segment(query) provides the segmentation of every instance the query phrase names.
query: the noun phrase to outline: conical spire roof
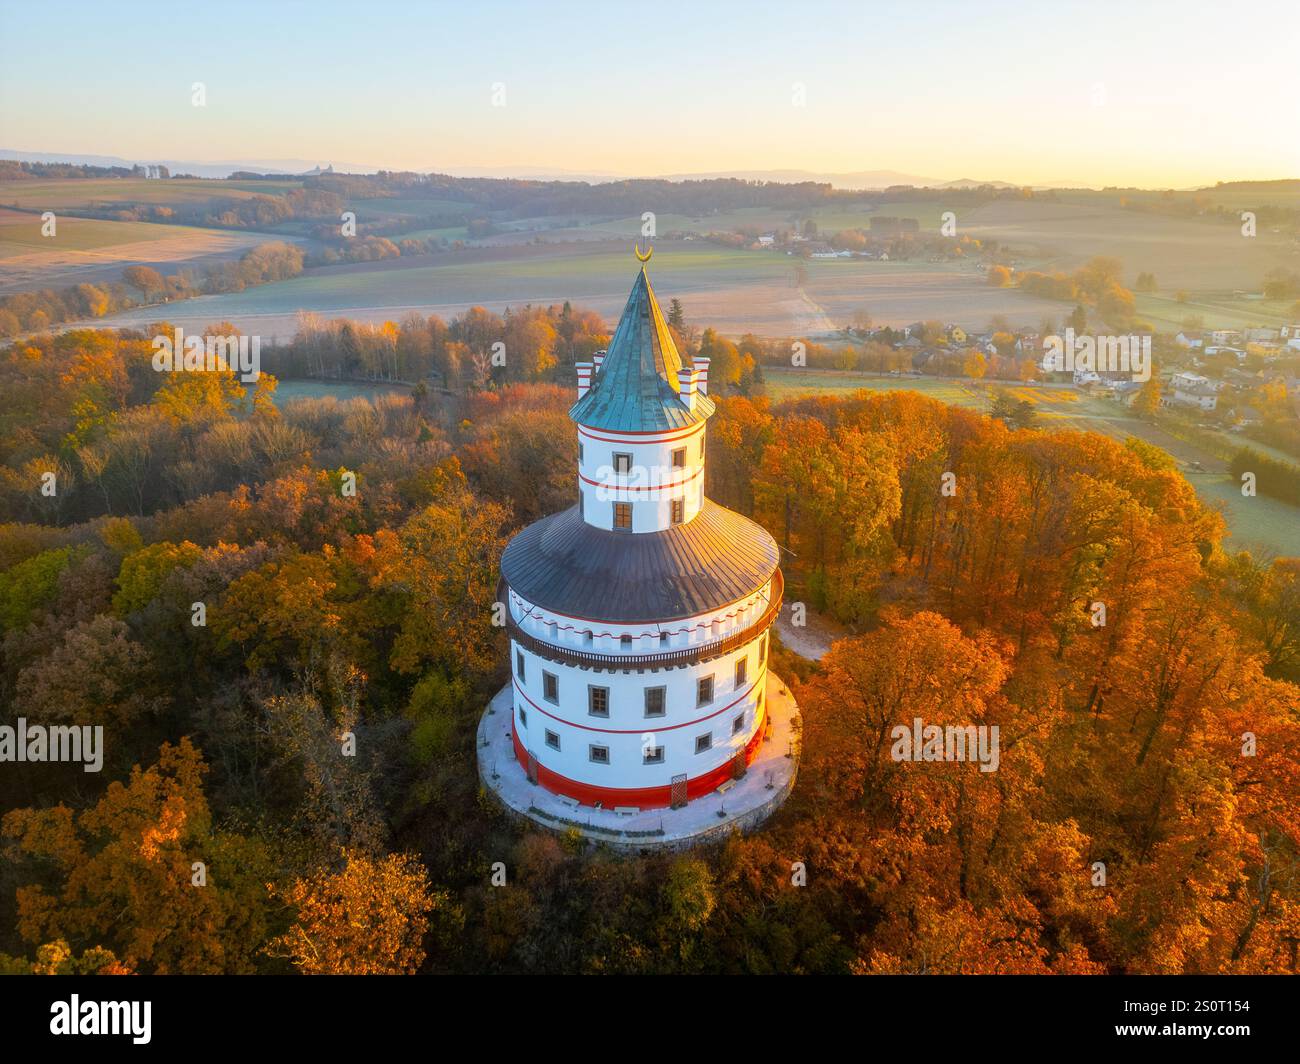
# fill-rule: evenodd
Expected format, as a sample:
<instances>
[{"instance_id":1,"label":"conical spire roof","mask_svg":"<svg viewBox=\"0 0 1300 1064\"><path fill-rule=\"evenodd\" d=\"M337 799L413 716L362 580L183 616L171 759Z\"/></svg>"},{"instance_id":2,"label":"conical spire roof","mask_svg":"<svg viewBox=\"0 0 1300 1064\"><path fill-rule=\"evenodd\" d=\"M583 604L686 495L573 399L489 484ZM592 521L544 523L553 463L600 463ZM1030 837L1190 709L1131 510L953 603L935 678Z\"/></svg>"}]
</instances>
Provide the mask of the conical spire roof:
<instances>
[{"instance_id":1,"label":"conical spire roof","mask_svg":"<svg viewBox=\"0 0 1300 1064\"><path fill-rule=\"evenodd\" d=\"M569 409L572 420L590 428L632 432L651 431L686 427L704 421L715 409L712 399L697 393L693 411L680 399L678 373L683 364L643 266L638 274L602 364L587 393Z\"/></svg>"}]
</instances>

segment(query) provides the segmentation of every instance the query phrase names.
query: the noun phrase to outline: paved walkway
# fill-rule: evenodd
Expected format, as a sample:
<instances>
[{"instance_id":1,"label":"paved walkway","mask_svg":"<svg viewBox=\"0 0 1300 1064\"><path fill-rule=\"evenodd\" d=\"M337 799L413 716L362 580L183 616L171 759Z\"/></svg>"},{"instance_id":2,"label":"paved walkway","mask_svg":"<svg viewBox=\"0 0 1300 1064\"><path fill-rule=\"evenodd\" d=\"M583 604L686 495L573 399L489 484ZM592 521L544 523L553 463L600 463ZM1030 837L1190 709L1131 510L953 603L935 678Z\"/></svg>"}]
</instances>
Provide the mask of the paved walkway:
<instances>
[{"instance_id":1,"label":"paved walkway","mask_svg":"<svg viewBox=\"0 0 1300 1064\"><path fill-rule=\"evenodd\" d=\"M793 787L798 771L801 723L796 702L782 679L768 672L766 700L774 729L770 738L762 743L744 778L735 782L722 793L715 791L679 809L654 809L621 816L612 810L573 805L527 779L524 769L517 761L511 739L512 695L510 684L497 693L481 719L476 740L480 780L512 814L559 831L575 828L584 836L617 849L634 852L658 849L679 849L722 838L735 831L755 829L781 805Z\"/></svg>"},{"instance_id":2,"label":"paved walkway","mask_svg":"<svg viewBox=\"0 0 1300 1064\"><path fill-rule=\"evenodd\" d=\"M782 643L796 654L810 660L820 660L829 650L834 641L847 637L850 633L828 618L809 609L805 613L803 626L796 626L791 623L792 603L787 602L783 605L775 625Z\"/></svg>"}]
</instances>

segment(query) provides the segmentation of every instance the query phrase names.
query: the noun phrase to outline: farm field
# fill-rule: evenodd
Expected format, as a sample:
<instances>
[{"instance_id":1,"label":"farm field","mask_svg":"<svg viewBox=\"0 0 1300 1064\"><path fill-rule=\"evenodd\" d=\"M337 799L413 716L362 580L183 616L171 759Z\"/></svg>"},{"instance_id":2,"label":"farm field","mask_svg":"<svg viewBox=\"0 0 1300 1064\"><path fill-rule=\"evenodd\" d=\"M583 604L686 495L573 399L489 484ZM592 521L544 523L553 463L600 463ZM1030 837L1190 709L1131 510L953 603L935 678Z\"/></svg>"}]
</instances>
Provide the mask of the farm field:
<instances>
[{"instance_id":1,"label":"farm field","mask_svg":"<svg viewBox=\"0 0 1300 1064\"><path fill-rule=\"evenodd\" d=\"M1278 300L1246 299L1226 293L1193 295L1181 303L1171 295L1139 294L1135 296L1136 307L1139 317L1149 322L1159 331L1177 332L1188 318L1199 317L1208 325L1224 328L1243 328L1253 326L1289 324L1294 316L1289 312L1295 300Z\"/></svg>"},{"instance_id":2,"label":"farm field","mask_svg":"<svg viewBox=\"0 0 1300 1064\"><path fill-rule=\"evenodd\" d=\"M275 195L302 185L294 179L259 181L220 181L201 179L89 178L64 178L0 181L0 205L38 210L62 210L83 209L98 204L125 203L142 203L168 205L199 204L215 199L244 199L259 195Z\"/></svg>"},{"instance_id":3,"label":"farm field","mask_svg":"<svg viewBox=\"0 0 1300 1064\"><path fill-rule=\"evenodd\" d=\"M986 285L975 270L957 265L834 260L805 262L804 285L796 284L795 260L775 252L740 251L709 246L659 243L653 262L653 279L662 299L681 298L689 322L731 335L820 336L842 327L858 309L866 309L879 324L903 325L921 319L937 318L982 329L993 315L1003 314L1016 324L1035 325L1046 316L1059 319L1069 306ZM310 270L294 279L223 296L206 297L173 307L168 317L187 325L228 319L248 331L266 335L291 333L299 309L375 322L413 312L451 316L477 304L498 311L512 305L569 301L597 310L613 322L621 310L636 267L627 241L505 247ZM133 325L149 319L148 312L132 311L110 318L110 324Z\"/></svg>"},{"instance_id":4,"label":"farm field","mask_svg":"<svg viewBox=\"0 0 1300 1064\"><path fill-rule=\"evenodd\" d=\"M1175 203L1196 203L1233 210L1253 208L1265 204L1294 208L1300 207L1300 181L1288 181L1239 182L1191 191L1177 191L1171 196ZM1076 190L1058 191L1057 198L1064 201L1090 205L1103 204L1115 205L1120 197L1136 202L1156 202L1166 198L1165 191L1145 189L1113 189L1102 191Z\"/></svg>"},{"instance_id":5,"label":"farm field","mask_svg":"<svg viewBox=\"0 0 1300 1064\"><path fill-rule=\"evenodd\" d=\"M170 273L187 266L200 266L224 258L235 257L251 246L279 238L260 233L238 232L140 222L122 222L59 216L54 238L41 236L41 216L0 208L0 293L47 287L60 287L83 283L120 281L122 268L135 264L150 265Z\"/></svg>"},{"instance_id":6,"label":"farm field","mask_svg":"<svg viewBox=\"0 0 1300 1064\"><path fill-rule=\"evenodd\" d=\"M679 231L698 233L733 231L745 227L765 230L794 229L810 218L821 232L830 233L841 229L868 228L873 215L916 218L922 227L937 229L944 207L938 199L881 203L840 204L806 209L744 208L694 215L656 211L656 229L661 234ZM631 238L639 237L643 223L640 214L623 217L583 216L513 220L502 224L520 227L528 231L546 231L557 222L570 223L562 226L564 232L594 232ZM645 209L654 211L652 198Z\"/></svg>"},{"instance_id":7,"label":"farm field","mask_svg":"<svg viewBox=\"0 0 1300 1064\"><path fill-rule=\"evenodd\" d=\"M422 220L441 215L465 213L487 215L485 211L475 209L473 204L458 200L409 197L374 197L370 198L355 198L348 201L348 208L355 211L360 222L406 218L417 224Z\"/></svg>"},{"instance_id":8,"label":"farm field","mask_svg":"<svg viewBox=\"0 0 1300 1064\"><path fill-rule=\"evenodd\" d=\"M469 250L312 270L293 280L175 307L187 326L224 318L269 335L288 334L299 310L377 321L411 312L453 315L477 303L498 311L512 305L572 300L613 318L623 305L628 245L640 237L641 214L616 217L589 215L512 218L454 198L375 197L350 200L361 221L393 226L392 236L467 241ZM1138 312L1160 330L1172 331L1194 316L1210 328L1278 324L1289 320L1291 302L1246 299L1272 268L1300 269L1300 249L1270 231L1246 240L1235 227L1206 220L1122 210L1117 192L1059 192L1056 199L1002 199L969 208L937 197L883 202L865 198L812 209L750 208L695 214L657 213L658 233L788 228L810 217L824 234L846 228L868 228L873 215L917 218L924 231L936 228L944 209L956 212L958 232L1006 244L1020 269L1071 271L1096 254L1118 257L1130 286L1139 271L1155 273L1159 292L1138 296ZM740 250L660 237L653 269L660 293L682 299L691 323L734 334L825 338L863 310L877 323L898 326L932 318L982 331L996 314L1021 327L1060 321L1073 305L989 287L973 262L814 260L802 263L775 251ZM109 203L199 204L215 199L278 194L303 184L295 179L265 181L150 180L142 178L0 181L0 292L118 280L123 266L144 263L168 273L232 256L265 239L310 240L308 221L285 222L273 235L61 217L58 248L39 237L38 215L5 211L3 204L64 211ZM439 225L436 219L467 212L489 216L500 231L471 241L464 227ZM1273 192L1211 190L1207 197L1286 199L1288 188ZM112 320L138 324L138 311Z\"/></svg>"},{"instance_id":9,"label":"farm field","mask_svg":"<svg viewBox=\"0 0 1300 1064\"><path fill-rule=\"evenodd\" d=\"M1111 256L1122 260L1125 279L1131 284L1138 272L1154 272L1160 293L1171 295L1180 288L1190 291L1258 291L1267 272L1278 267L1295 268L1300 262L1300 250L1271 232L1244 239L1237 227L1202 220L1184 219L1124 210L1110 203L1085 204L1068 202L1000 200L964 211L956 208L958 232L984 239L994 239L1025 251L1020 268L1071 271L1093 256Z\"/></svg>"},{"instance_id":10,"label":"farm field","mask_svg":"<svg viewBox=\"0 0 1300 1064\"><path fill-rule=\"evenodd\" d=\"M1162 448L1177 459L1201 501L1223 513L1229 532L1227 550L1246 549L1283 556L1300 556L1300 509L1266 496L1242 497L1239 484L1228 473L1225 463L1201 447L1175 437L1159 427L1130 416L1126 409L1108 400L1087 396L1067 386L1021 386L992 382L986 385L952 379L875 377L859 373L815 370L786 370L764 367L768 393L775 400L815 394L842 394L859 389L874 391L915 391L949 404L988 412L994 392L1003 387L1015 398L1033 402L1041 428L1100 432L1121 441L1133 435ZM1206 471L1194 472L1187 466L1198 461Z\"/></svg>"}]
</instances>

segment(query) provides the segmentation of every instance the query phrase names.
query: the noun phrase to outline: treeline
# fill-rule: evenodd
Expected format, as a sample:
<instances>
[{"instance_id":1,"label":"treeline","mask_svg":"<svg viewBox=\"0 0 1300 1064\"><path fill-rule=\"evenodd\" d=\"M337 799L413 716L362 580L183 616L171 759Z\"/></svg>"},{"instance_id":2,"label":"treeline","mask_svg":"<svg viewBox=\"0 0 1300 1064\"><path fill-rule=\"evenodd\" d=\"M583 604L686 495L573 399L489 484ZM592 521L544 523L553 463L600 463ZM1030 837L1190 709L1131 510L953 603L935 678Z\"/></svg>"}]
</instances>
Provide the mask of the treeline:
<instances>
[{"instance_id":1,"label":"treeline","mask_svg":"<svg viewBox=\"0 0 1300 1064\"><path fill-rule=\"evenodd\" d=\"M1241 482L1244 475L1249 474L1254 478L1254 490L1300 507L1300 465L1273 458L1252 448L1241 448L1233 454L1229 464L1230 473Z\"/></svg>"},{"instance_id":2,"label":"treeline","mask_svg":"<svg viewBox=\"0 0 1300 1064\"><path fill-rule=\"evenodd\" d=\"M1247 182L1219 183L1214 189L1188 193L1179 193L1169 190L1156 195L1144 194L1121 196L1121 208L1133 211L1179 217L1202 217L1221 224L1241 226L1243 210L1255 214L1255 224L1260 229L1277 229L1292 233L1300 231L1300 210L1277 202L1257 201L1251 206L1230 207L1214 202L1213 192L1220 193L1227 188L1238 188L1242 197L1260 195L1277 194L1287 201L1294 195L1297 185L1293 179L1269 182ZM1248 204L1251 200L1243 199L1242 204Z\"/></svg>"},{"instance_id":3,"label":"treeline","mask_svg":"<svg viewBox=\"0 0 1300 1064\"><path fill-rule=\"evenodd\" d=\"M123 270L124 283L81 284L60 289L43 289L0 297L0 338L16 336L24 332L38 332L63 322L100 317L139 305L190 298L200 295L240 291L252 285L291 278L301 273L304 263L303 251L296 246L280 242L271 242L249 249L237 259L210 264L199 276L190 268L166 277L152 267L132 266Z\"/></svg>"},{"instance_id":4,"label":"treeline","mask_svg":"<svg viewBox=\"0 0 1300 1064\"><path fill-rule=\"evenodd\" d=\"M1107 257L1094 257L1080 269L1069 275L1059 272L1048 274L1035 271L1018 271L1015 275L1016 284L1024 291L1046 299L1079 301L1095 309L1103 321L1118 329L1137 329L1150 332L1150 327L1137 322L1134 295L1121 282L1122 263L1118 259Z\"/></svg>"},{"instance_id":5,"label":"treeline","mask_svg":"<svg viewBox=\"0 0 1300 1064\"><path fill-rule=\"evenodd\" d=\"M857 630L816 667L775 648L773 665L798 696L804 720L802 779L790 801L763 832L686 855L623 859L510 823L480 798L473 747L481 706L508 677L503 633L491 623L500 550L519 524L573 504L577 440L567 415L573 385L507 384L468 395L272 404L273 381L250 395L225 375L153 373L145 340L86 331L0 352L0 455L6 474L0 541L0 718L104 726L105 771L33 764L0 777L6 871L0 910L0 967L8 971L197 972L1294 972L1300 787L1295 765L1300 628L1297 564L1223 553L1221 521L1157 455L1089 433L1010 432L1002 423L905 392L783 402L722 396L709 428L709 494L760 519L783 546L789 599L823 607ZM1000 728L1001 767L892 761L886 735L911 718ZM477 344L497 326L472 313L448 343ZM56 497L39 491L50 461L61 461ZM493 861L507 862L508 886L489 886ZM193 860L205 861L209 886L192 889ZM807 886L790 887L791 862L804 862ZM338 756L342 733L356 736L356 757Z\"/></svg>"},{"instance_id":6,"label":"treeline","mask_svg":"<svg viewBox=\"0 0 1300 1064\"><path fill-rule=\"evenodd\" d=\"M342 211L346 209L345 202L335 194L319 189L290 189L282 194L225 199L215 198L190 204L145 204L125 205L117 203L94 205L69 212L74 215L120 221L142 221L230 229L269 229L294 220L330 220L336 228Z\"/></svg>"},{"instance_id":7,"label":"treeline","mask_svg":"<svg viewBox=\"0 0 1300 1064\"><path fill-rule=\"evenodd\" d=\"M389 194L412 198L464 200L477 205L484 211L500 211L516 217L590 214L607 211L615 215L639 214L645 210L695 214L757 206L798 209L861 198L861 194L835 191L829 184L811 182L781 183L722 179L675 181L649 179L597 183L487 178L464 178L441 175L398 174L382 172L376 175L321 175L305 179L306 186L339 191L350 197L371 197Z\"/></svg>"},{"instance_id":8,"label":"treeline","mask_svg":"<svg viewBox=\"0 0 1300 1064\"><path fill-rule=\"evenodd\" d=\"M463 246L463 242L446 240L440 237L390 239L386 236L372 232L368 235L361 235L361 229L377 229L386 227L359 227L358 235L353 238L339 239L338 226L322 228L315 234L328 245L309 255L305 263L310 267L334 265L344 263L375 261L395 257L425 255ZM387 226L393 232L400 232L404 225ZM461 225L463 221L452 221L450 225Z\"/></svg>"},{"instance_id":9,"label":"treeline","mask_svg":"<svg viewBox=\"0 0 1300 1064\"><path fill-rule=\"evenodd\" d=\"M486 211L502 211L516 217L585 214L607 211L615 215L638 214L647 209L696 215L748 207L800 210L831 204L932 200L964 206L978 205L999 198L1032 198L1039 195L1029 190L980 187L923 190L904 185L873 192L834 189L830 184L815 182L775 182L726 178L674 181L647 179L595 183L487 178L461 178L448 175L382 171L374 175L325 174L304 179L306 186L334 191L348 199L393 196L466 201Z\"/></svg>"},{"instance_id":10,"label":"treeline","mask_svg":"<svg viewBox=\"0 0 1300 1064\"><path fill-rule=\"evenodd\" d=\"M263 367L282 377L414 382L433 378L452 391L475 390L510 382L555 380L566 374L571 380L574 361L588 360L609 341L608 328L599 314L567 304L542 307L507 308L503 315L476 306L448 322L439 316L408 315L400 321L371 324L342 319L326 321L312 313L301 313L293 341L263 354Z\"/></svg>"},{"instance_id":11,"label":"treeline","mask_svg":"<svg viewBox=\"0 0 1300 1064\"><path fill-rule=\"evenodd\" d=\"M58 178L101 178L105 177L124 178L139 176L134 169L128 167L48 162L35 162L0 159L0 180L28 180Z\"/></svg>"}]
</instances>

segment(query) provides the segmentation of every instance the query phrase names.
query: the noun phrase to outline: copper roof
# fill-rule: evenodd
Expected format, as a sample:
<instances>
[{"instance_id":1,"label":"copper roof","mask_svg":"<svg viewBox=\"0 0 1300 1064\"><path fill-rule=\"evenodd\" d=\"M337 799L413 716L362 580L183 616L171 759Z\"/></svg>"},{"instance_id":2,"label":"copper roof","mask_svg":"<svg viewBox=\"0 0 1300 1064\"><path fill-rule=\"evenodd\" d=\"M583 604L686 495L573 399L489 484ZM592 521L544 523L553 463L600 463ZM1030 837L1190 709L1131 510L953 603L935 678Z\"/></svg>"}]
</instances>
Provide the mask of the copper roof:
<instances>
[{"instance_id":1,"label":"copper roof","mask_svg":"<svg viewBox=\"0 0 1300 1064\"><path fill-rule=\"evenodd\" d=\"M656 532L642 533L603 530L585 522L576 506L533 523L515 536L505 549L501 562L502 576L515 592L535 606L571 617L617 623L673 620L721 609L762 589L778 567L778 548L772 537L754 522L706 499L699 513L689 522Z\"/></svg>"},{"instance_id":2,"label":"copper roof","mask_svg":"<svg viewBox=\"0 0 1300 1064\"><path fill-rule=\"evenodd\" d=\"M684 365L643 267L637 277L602 364L587 393L570 408L570 418L586 427L619 431L652 431L687 427L705 420L715 409L711 398L697 393L694 411L680 400L678 372Z\"/></svg>"}]
</instances>

